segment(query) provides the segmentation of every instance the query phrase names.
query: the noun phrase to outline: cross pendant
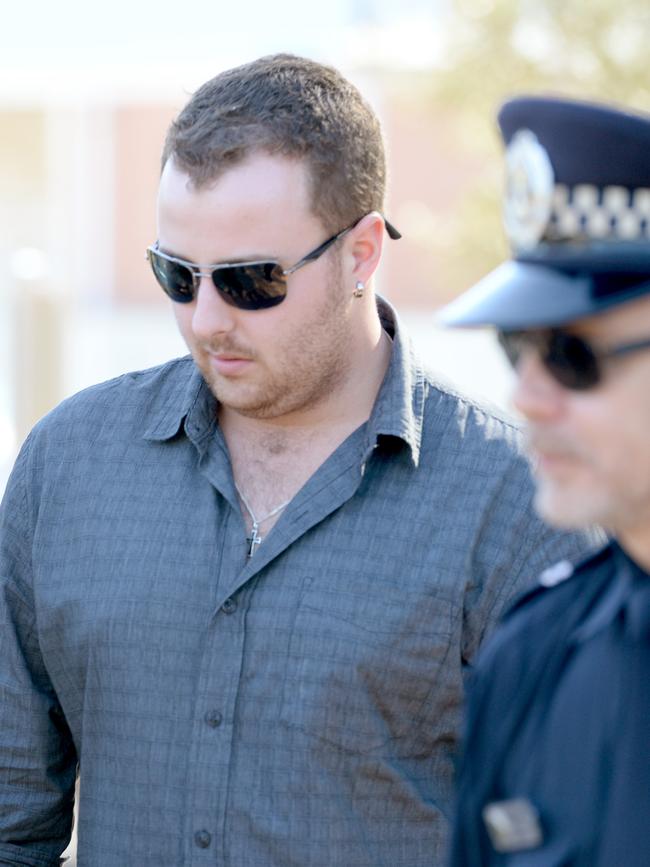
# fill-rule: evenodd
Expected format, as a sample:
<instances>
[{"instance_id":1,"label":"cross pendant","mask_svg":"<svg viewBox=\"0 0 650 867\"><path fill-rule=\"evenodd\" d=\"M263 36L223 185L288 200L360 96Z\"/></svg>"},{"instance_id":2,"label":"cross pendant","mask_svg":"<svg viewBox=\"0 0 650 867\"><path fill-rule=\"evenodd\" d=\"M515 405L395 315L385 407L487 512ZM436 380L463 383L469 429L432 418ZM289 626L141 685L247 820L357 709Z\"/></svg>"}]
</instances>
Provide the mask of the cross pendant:
<instances>
[{"instance_id":1,"label":"cross pendant","mask_svg":"<svg viewBox=\"0 0 650 867\"><path fill-rule=\"evenodd\" d=\"M250 537L247 537L247 542L249 543L248 558L251 559L255 552L257 547L261 544L262 540L258 533L258 522L253 521Z\"/></svg>"}]
</instances>

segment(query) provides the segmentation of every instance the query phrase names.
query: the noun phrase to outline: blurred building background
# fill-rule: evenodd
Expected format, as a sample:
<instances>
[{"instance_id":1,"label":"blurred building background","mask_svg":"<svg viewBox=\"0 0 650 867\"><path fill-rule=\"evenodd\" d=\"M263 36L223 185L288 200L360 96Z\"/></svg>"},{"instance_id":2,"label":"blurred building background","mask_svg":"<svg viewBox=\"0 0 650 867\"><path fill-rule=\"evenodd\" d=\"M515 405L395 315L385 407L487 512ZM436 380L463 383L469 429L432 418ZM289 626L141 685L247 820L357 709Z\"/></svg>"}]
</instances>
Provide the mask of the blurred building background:
<instances>
[{"instance_id":1,"label":"blurred building background","mask_svg":"<svg viewBox=\"0 0 650 867\"><path fill-rule=\"evenodd\" d=\"M508 373L488 333L444 333L434 328L434 309L464 289L507 255L500 222L501 158L493 113L504 97L519 92L550 92L624 102L639 109L650 109L650 78L646 55L650 9L644 0L454 0L332 0L324 6L302 4L295 0L230 3L208 0L90 3L80 0L4 5L0 49L0 492L20 443L34 422L65 396L89 384L131 369L152 365L184 352L166 301L149 272L143 251L155 238L155 199L161 146L167 124L198 85L221 70L268 52L293 51L339 66L371 100L384 123L391 171L388 215L405 236L398 244L389 244L378 287L398 307L427 359L465 390L507 406Z\"/></svg>"}]
</instances>

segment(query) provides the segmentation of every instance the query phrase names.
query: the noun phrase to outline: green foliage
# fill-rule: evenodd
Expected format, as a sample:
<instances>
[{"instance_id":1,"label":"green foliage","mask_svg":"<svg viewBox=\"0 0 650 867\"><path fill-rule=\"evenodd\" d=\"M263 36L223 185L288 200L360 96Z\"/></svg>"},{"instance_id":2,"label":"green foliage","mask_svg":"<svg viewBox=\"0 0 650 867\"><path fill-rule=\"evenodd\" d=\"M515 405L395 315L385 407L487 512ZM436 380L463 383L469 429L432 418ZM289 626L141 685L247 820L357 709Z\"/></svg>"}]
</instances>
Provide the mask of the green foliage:
<instances>
[{"instance_id":1,"label":"green foliage","mask_svg":"<svg viewBox=\"0 0 650 867\"><path fill-rule=\"evenodd\" d=\"M470 190L450 217L451 232L447 232L444 248L432 238L429 252L441 262L445 297L464 290L508 255L501 226L500 205L502 167L501 146L494 118L499 105L514 94L553 94L622 104L634 109L650 111L650 69L645 42L650 31L650 5L647 0L530 0L452 0L444 25L446 36L446 54L441 66L432 72L406 75L393 84L397 97L416 99L444 123L453 125L453 132L458 144L458 159L484 166Z\"/></svg>"}]
</instances>

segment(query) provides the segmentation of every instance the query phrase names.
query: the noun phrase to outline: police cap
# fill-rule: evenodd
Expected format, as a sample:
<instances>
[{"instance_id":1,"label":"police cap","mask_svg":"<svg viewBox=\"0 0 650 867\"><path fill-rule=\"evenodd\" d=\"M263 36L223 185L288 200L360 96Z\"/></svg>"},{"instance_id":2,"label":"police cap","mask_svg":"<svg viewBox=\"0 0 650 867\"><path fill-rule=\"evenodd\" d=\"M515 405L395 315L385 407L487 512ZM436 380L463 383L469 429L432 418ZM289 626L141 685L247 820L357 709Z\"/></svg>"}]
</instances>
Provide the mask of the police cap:
<instances>
[{"instance_id":1,"label":"police cap","mask_svg":"<svg viewBox=\"0 0 650 867\"><path fill-rule=\"evenodd\" d=\"M441 311L440 319L444 324L464 326L491 324L503 330L556 325L599 312L650 292L650 117L603 105L555 98L523 97L506 102L497 117L506 147L506 188L504 206L504 223L513 254L512 260L502 265Z\"/></svg>"}]
</instances>

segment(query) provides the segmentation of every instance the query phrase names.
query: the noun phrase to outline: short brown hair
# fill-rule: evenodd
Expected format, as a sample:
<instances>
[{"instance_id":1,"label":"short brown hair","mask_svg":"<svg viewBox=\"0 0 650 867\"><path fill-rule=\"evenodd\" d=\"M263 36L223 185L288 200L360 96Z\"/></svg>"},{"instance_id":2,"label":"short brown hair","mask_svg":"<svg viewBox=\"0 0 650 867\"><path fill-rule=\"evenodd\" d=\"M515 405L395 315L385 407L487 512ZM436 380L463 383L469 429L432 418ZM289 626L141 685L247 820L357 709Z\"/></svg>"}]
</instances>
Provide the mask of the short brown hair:
<instances>
[{"instance_id":1,"label":"short brown hair","mask_svg":"<svg viewBox=\"0 0 650 867\"><path fill-rule=\"evenodd\" d=\"M166 138L162 159L163 167L171 156L180 169L187 173L197 188L214 181L220 173L242 161L253 152L260 151L305 160L310 171L312 210L329 230L338 231L371 211L383 211L386 176L384 147L379 121L358 90L335 69L307 59L287 54L276 54L223 72L201 86L171 125Z\"/></svg>"}]
</instances>

